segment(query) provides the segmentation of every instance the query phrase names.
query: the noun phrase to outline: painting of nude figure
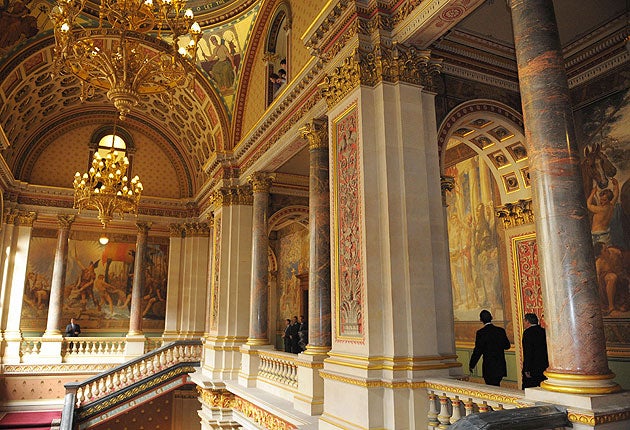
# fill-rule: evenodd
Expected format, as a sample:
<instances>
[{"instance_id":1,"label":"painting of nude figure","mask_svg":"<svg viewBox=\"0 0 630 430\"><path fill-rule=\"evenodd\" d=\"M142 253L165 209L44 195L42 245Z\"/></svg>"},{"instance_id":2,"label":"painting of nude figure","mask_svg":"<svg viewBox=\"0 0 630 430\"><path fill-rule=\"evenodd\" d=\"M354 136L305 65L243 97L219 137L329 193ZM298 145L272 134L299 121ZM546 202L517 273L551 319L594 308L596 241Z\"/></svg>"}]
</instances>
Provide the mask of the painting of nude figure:
<instances>
[{"instance_id":1,"label":"painting of nude figure","mask_svg":"<svg viewBox=\"0 0 630 430\"><path fill-rule=\"evenodd\" d=\"M95 332L117 332L124 333L128 330L131 295L136 251L134 242L111 241L106 245L102 245L96 240L74 240L69 241L66 275L63 290L62 322L74 318L80 323L84 333L91 330ZM47 317L55 250L57 239L49 237L32 237L30 246L22 310L21 326L23 330L41 332L45 330ZM168 246L149 243L143 266L145 278L142 304L143 328L149 330L154 329L158 330L163 329L166 305Z\"/></svg>"}]
</instances>

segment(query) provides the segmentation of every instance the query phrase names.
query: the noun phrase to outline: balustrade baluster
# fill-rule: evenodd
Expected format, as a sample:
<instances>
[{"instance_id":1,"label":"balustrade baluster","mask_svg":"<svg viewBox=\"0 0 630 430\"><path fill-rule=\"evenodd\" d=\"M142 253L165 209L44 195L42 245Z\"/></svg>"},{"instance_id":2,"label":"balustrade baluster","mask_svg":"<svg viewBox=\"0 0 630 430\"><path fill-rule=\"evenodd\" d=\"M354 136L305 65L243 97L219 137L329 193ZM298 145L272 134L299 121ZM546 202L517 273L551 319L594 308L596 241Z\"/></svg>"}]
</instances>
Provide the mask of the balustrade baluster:
<instances>
[{"instance_id":1,"label":"balustrade baluster","mask_svg":"<svg viewBox=\"0 0 630 430\"><path fill-rule=\"evenodd\" d=\"M436 405L436 399L437 397L433 391L430 391L428 397L429 409L427 417L428 417L428 423L429 429L435 429L439 425L437 408Z\"/></svg>"},{"instance_id":2,"label":"balustrade baluster","mask_svg":"<svg viewBox=\"0 0 630 430\"><path fill-rule=\"evenodd\" d=\"M465 409L465 416L467 416L473 413L474 413L474 403L472 399L471 398L467 398L469 399L464 403Z\"/></svg>"},{"instance_id":3,"label":"balustrade baluster","mask_svg":"<svg viewBox=\"0 0 630 430\"><path fill-rule=\"evenodd\" d=\"M438 421L439 419L440 424L438 428L441 429L446 429L450 426L450 422L451 414L449 411L449 406L450 400L444 392L443 395L439 396L440 406L440 412L438 416Z\"/></svg>"},{"instance_id":4,"label":"balustrade baluster","mask_svg":"<svg viewBox=\"0 0 630 430\"><path fill-rule=\"evenodd\" d=\"M491 409L485 400L483 403L479 405L479 411L480 413L487 412Z\"/></svg>"},{"instance_id":5,"label":"balustrade baluster","mask_svg":"<svg viewBox=\"0 0 630 430\"><path fill-rule=\"evenodd\" d=\"M456 396L451 400L452 408L452 416L450 422L452 425L456 422L461 419L461 405L462 403L458 396Z\"/></svg>"}]
</instances>

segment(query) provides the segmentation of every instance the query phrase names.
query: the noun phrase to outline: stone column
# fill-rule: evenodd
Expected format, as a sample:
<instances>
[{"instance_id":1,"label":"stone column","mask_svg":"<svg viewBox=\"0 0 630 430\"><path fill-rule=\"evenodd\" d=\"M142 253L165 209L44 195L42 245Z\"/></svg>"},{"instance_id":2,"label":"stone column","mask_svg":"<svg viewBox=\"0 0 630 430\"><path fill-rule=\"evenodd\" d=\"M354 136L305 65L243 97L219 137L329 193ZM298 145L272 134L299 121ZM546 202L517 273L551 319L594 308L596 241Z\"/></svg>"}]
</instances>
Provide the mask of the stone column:
<instances>
[{"instance_id":1,"label":"stone column","mask_svg":"<svg viewBox=\"0 0 630 430\"><path fill-rule=\"evenodd\" d=\"M320 354L329 352L331 345L330 242L330 196L329 183L328 124L326 120L314 120L301 129L302 137L307 138L309 142L310 166L309 193L309 223L310 249L309 288L308 292L309 304L308 337L307 354Z\"/></svg>"},{"instance_id":2,"label":"stone column","mask_svg":"<svg viewBox=\"0 0 630 430\"><path fill-rule=\"evenodd\" d=\"M269 193L272 181L268 174L263 172L257 172L249 177L248 181L252 184L253 198L252 249L252 262L249 336L246 344L253 346L269 344L268 333L268 300L269 296L268 285L268 275L269 271L268 258L269 237L268 230Z\"/></svg>"},{"instance_id":3,"label":"stone column","mask_svg":"<svg viewBox=\"0 0 630 430\"><path fill-rule=\"evenodd\" d=\"M608 367L602 315L599 303L598 288L588 214L584 193L568 85L552 0L511 0L511 9L525 129L527 140L539 252L541 279L546 317L550 367L546 373L549 379L542 384L543 388L551 391L587 394L603 394L619 391L620 387L611 380L614 376Z\"/></svg>"},{"instance_id":4,"label":"stone column","mask_svg":"<svg viewBox=\"0 0 630 430\"><path fill-rule=\"evenodd\" d=\"M58 215L58 221L60 226L55 254L54 261L49 304L46 330L43 337L54 337L62 335L61 328L61 316L62 310L63 288L65 284L65 280L67 264L68 247L68 243L70 228L75 218L75 215Z\"/></svg>"},{"instance_id":5,"label":"stone column","mask_svg":"<svg viewBox=\"0 0 630 430\"><path fill-rule=\"evenodd\" d=\"M184 265L183 241L184 225L174 223L169 225L169 231L170 235L169 248L168 284L166 302L165 327L163 335L163 341L166 342L178 339L178 335L180 316L180 300L182 285L181 279L182 275L182 269Z\"/></svg>"},{"instance_id":6,"label":"stone column","mask_svg":"<svg viewBox=\"0 0 630 430\"><path fill-rule=\"evenodd\" d=\"M130 314L129 330L127 337L125 356L130 357L142 355L144 352L144 343L145 337L142 330L142 302L144 282L145 277L144 270L144 259L146 250L147 238L151 223L145 222L137 222L136 225L138 229L134 270L134 277L133 281Z\"/></svg>"}]
</instances>

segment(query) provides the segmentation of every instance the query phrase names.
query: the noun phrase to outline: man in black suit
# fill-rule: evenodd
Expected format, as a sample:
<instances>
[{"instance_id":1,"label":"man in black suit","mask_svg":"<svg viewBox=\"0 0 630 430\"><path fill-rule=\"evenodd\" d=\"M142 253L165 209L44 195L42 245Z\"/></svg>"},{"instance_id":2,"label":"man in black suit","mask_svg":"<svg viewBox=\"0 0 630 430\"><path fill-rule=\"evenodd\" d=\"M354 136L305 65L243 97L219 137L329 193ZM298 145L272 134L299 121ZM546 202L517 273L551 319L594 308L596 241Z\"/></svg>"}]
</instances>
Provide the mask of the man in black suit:
<instances>
[{"instance_id":1,"label":"man in black suit","mask_svg":"<svg viewBox=\"0 0 630 430\"><path fill-rule=\"evenodd\" d=\"M523 349L522 388L535 387L539 386L542 381L546 379L543 373L549 365L548 360L545 330L538 323L538 317L532 313L527 313L524 317L524 323L525 329L523 333L522 344Z\"/></svg>"},{"instance_id":2,"label":"man in black suit","mask_svg":"<svg viewBox=\"0 0 630 430\"><path fill-rule=\"evenodd\" d=\"M291 333L292 328L291 323L291 319L286 319L286 325L284 330L284 334L282 335L284 342L284 351L287 352L292 352Z\"/></svg>"},{"instance_id":3,"label":"man in black suit","mask_svg":"<svg viewBox=\"0 0 630 430\"><path fill-rule=\"evenodd\" d=\"M71 318L70 322L71 323L66 326L66 337L78 337L81 332L80 325L76 323L75 322L74 318Z\"/></svg>"},{"instance_id":4,"label":"man in black suit","mask_svg":"<svg viewBox=\"0 0 630 430\"><path fill-rule=\"evenodd\" d=\"M474 350L469 363L469 370L472 373L479 359L483 356L482 374L486 385L500 386L501 379L507 375L507 368L505 359L504 350L509 349L510 343L507 337L505 330L492 324L492 314L487 310L482 310L480 314L480 320L485 326L477 331Z\"/></svg>"}]
</instances>

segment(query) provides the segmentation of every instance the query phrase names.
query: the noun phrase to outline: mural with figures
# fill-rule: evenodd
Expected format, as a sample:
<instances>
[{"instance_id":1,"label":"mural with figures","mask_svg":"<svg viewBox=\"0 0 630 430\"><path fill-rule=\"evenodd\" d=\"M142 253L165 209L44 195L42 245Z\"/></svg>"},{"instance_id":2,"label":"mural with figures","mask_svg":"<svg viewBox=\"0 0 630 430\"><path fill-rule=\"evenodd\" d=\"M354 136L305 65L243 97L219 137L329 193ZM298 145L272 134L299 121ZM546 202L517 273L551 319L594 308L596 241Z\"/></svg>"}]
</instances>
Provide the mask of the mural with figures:
<instances>
[{"instance_id":1,"label":"mural with figures","mask_svg":"<svg viewBox=\"0 0 630 430\"><path fill-rule=\"evenodd\" d=\"M496 320L502 320L504 316L499 257L499 247L494 214L495 200L495 192L492 186L494 179L488 167L477 155L445 169L445 173L455 179L455 187L451 193L447 193L447 206L449 245L455 321L478 321L480 309L489 309Z\"/></svg>"},{"instance_id":2,"label":"mural with figures","mask_svg":"<svg viewBox=\"0 0 630 430\"><path fill-rule=\"evenodd\" d=\"M135 242L110 241L107 245L101 245L97 239L75 240L71 239L69 243L67 271L63 293L62 324L73 317L79 321L83 330L113 332L126 332L128 328L133 274L136 253ZM32 237L30 246L21 321L23 330L41 332L45 331L54 259L57 238L49 237ZM163 329L165 316L168 263L168 246L164 244L153 244L149 243L144 261L145 279L142 302L143 326L144 330Z\"/></svg>"},{"instance_id":3,"label":"mural with figures","mask_svg":"<svg viewBox=\"0 0 630 430\"><path fill-rule=\"evenodd\" d=\"M277 283L278 287L278 300L277 321L276 326L277 330L282 331L285 326L284 322L286 318L290 318L301 315L302 298L301 282L297 275L308 273L309 258L309 237L308 230L298 224L292 224L278 231L278 237L276 253L278 261Z\"/></svg>"},{"instance_id":4,"label":"mural with figures","mask_svg":"<svg viewBox=\"0 0 630 430\"><path fill-rule=\"evenodd\" d=\"M630 89L613 95L590 105L576 112L576 124L581 124L577 131L582 159L581 165L591 225L591 234L593 242L601 308L605 319L608 343L628 342L630 338Z\"/></svg>"}]
</instances>

